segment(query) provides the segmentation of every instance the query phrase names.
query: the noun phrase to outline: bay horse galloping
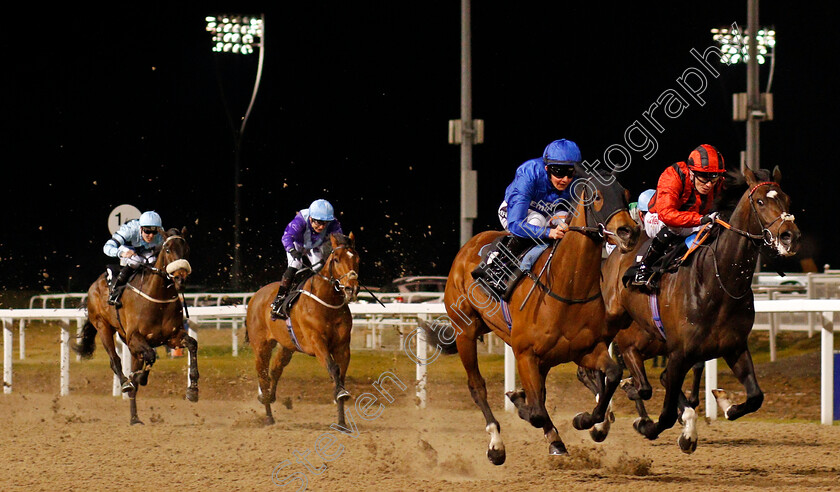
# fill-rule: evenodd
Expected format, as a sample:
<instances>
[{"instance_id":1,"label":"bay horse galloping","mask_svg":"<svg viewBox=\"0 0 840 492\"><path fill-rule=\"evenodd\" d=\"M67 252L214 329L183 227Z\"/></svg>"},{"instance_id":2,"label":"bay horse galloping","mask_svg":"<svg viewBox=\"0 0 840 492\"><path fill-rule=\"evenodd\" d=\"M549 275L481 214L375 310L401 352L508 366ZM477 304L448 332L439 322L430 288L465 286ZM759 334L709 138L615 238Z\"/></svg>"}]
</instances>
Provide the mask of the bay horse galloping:
<instances>
[{"instance_id":1,"label":"bay horse galloping","mask_svg":"<svg viewBox=\"0 0 840 492\"><path fill-rule=\"evenodd\" d=\"M644 359L657 353L668 355L667 366L661 380L666 391L658 422L653 422L644 412L634 423L634 428L649 439L656 439L661 432L673 426L681 411L683 420L696 419L692 406L696 404L697 394L692 395L692 402L687 401L681 388L687 373L694 365L722 356L746 391L746 402L734 405L723 390L713 390L726 418L732 420L757 410L763 402L763 394L757 382L750 352L747 343L755 315L751 286L760 249L766 247L779 256L793 256L799 247L800 232L790 212L790 199L779 186L781 175L777 167L772 174L772 180L759 181L751 170L744 171L747 186L728 222L718 219L712 234L717 236L697 249L676 272L663 275L658 295L660 320L665 334L662 340L652 318L651 300L647 293L623 287L622 276L635 261L638 247L628 252L614 252L604 263L602 289L607 305L607 321L612 330L621 330L615 339L635 383L635 396L650 397L650 386L644 370ZM683 452L690 453L696 449L697 437L693 424L688 423L678 442ZM700 383L695 378L695 389Z\"/></svg>"},{"instance_id":2,"label":"bay horse galloping","mask_svg":"<svg viewBox=\"0 0 840 492\"><path fill-rule=\"evenodd\" d=\"M149 372L156 360L155 347L165 345L171 348L187 348L190 355L189 379L190 383L185 396L191 402L198 401L197 341L187 334L184 322L182 300L178 296L184 289L187 276L192 272L188 260L189 248L186 238L186 228L180 230L173 228L161 233L164 240L156 253L157 257L154 266L142 266L129 282L122 296L122 307L118 309L108 304L109 292L108 282L104 273L89 287L87 298L87 319L78 342L73 348L81 357L90 358L95 350L95 340L97 333L110 358L112 371L121 379L123 393L128 393L130 400L130 424L142 424L137 415L136 398L138 385L147 385ZM131 354L131 371L129 376L123 375L122 362L115 348L115 333L128 346Z\"/></svg>"},{"instance_id":3,"label":"bay horse galloping","mask_svg":"<svg viewBox=\"0 0 840 492\"><path fill-rule=\"evenodd\" d=\"M550 369L560 363L573 362L597 371L600 376L600 399L592 413L579 413L572 422L576 429L583 430L604 421L610 400L619 382L621 371L608 352L608 346L615 333L607 333L604 304L599 287L601 257L604 238L609 238L623 250L631 249L639 235L639 228L627 211L627 191L611 176L597 178L578 169L583 192L575 195L581 198L572 211L574 216L565 237L543 253L535 264L533 271L546 273L544 279L534 274L522 281L509 299L510 326L497 296L488 294L472 277L471 272L482 260L479 251L507 232L487 231L476 235L463 246L455 258L448 277L444 299L449 318L457 336L454 343L467 374L470 394L486 419L486 431L492 436L486 455L494 465L503 464L506 456L499 425L488 404L485 382L479 370L477 356L477 338L493 331L513 349L517 370L524 388L507 394L518 410L519 416L542 430L549 445L549 454L566 455L566 449L546 410L545 379ZM454 353L455 349L435 331L428 332L444 352Z\"/></svg>"},{"instance_id":4,"label":"bay horse galloping","mask_svg":"<svg viewBox=\"0 0 840 492\"><path fill-rule=\"evenodd\" d=\"M246 323L246 338L254 351L260 391L259 401L265 405L266 414L265 423L270 426L274 421L270 405L275 401L278 382L286 365L297 350L316 358L327 371L335 386L334 396L338 409L338 425L345 426L344 402L351 394L343 387L350 358L350 349L352 317L348 304L356 295L359 289L358 274L360 259L355 249L354 236L352 232L347 236L335 233L330 236L332 251L326 259L323 267L288 296L301 295L289 311L289 320L272 319L270 306L278 290L278 282L266 285L257 291L248 304ZM279 342L280 348L272 360L272 352Z\"/></svg>"}]
</instances>

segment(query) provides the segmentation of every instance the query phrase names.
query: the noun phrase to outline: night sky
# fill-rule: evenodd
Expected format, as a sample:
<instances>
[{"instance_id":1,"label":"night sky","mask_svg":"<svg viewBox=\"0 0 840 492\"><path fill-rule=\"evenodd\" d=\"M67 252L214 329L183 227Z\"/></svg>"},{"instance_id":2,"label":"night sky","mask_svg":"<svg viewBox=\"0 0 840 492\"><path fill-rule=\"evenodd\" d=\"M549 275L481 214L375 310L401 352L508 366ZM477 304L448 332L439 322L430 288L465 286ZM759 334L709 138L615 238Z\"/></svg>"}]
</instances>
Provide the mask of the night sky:
<instances>
[{"instance_id":1,"label":"night sky","mask_svg":"<svg viewBox=\"0 0 840 492\"><path fill-rule=\"evenodd\" d=\"M212 54L204 16L224 12L266 15L265 63L259 93L245 131L242 149L243 290L252 290L279 277L285 264L280 238L292 215L318 197L333 202L345 230L354 232L362 258L362 283L375 286L402 275L446 275L459 246L459 148L447 143L447 120L460 117L460 2L241 2L190 7L154 1L105 12L76 9L8 13L3 46L3 123L5 229L0 242L0 278L3 290L85 291L109 260L102 252L110 210L122 203L159 211L166 227L189 228L194 288L229 290L232 250L234 142L228 113L237 121L243 116L253 88L257 57ZM709 29L737 23L746 29L746 1L626 3L616 7L600 2L473 2L473 116L485 120L487 142L474 148L474 167L479 175L477 231L501 228L495 213L516 167L559 137L577 141L586 160L602 159L605 148L624 141L624 132L666 89L680 89L676 81L687 68L700 66L689 52L713 45ZM839 268L836 180L837 176L838 106L837 43L825 12L801 10L805 4L761 1L760 24L776 28L775 121L762 123L762 167L780 166L797 221L806 239L806 255ZM664 132L655 134L659 149L647 161L638 151L620 180L634 195L654 185L661 171L703 142L717 146L730 166L736 166L745 140L745 124L731 119L731 93L746 91L746 66L715 64L722 75L708 78L708 88L676 119L663 118ZM761 67L761 88L766 88L770 64Z\"/></svg>"}]
</instances>

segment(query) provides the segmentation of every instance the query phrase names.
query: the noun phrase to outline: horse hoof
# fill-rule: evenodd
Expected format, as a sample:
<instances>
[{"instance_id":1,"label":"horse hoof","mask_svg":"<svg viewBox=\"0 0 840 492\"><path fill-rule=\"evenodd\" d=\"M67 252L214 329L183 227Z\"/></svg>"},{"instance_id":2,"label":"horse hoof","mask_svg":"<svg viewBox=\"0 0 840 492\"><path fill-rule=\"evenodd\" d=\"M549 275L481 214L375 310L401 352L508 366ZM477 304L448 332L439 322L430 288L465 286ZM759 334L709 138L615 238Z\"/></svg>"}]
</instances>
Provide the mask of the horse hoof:
<instances>
[{"instance_id":1,"label":"horse hoof","mask_svg":"<svg viewBox=\"0 0 840 492\"><path fill-rule=\"evenodd\" d=\"M137 425L137 424L141 425L145 425L139 418L135 417L133 417L130 422L130 425Z\"/></svg>"},{"instance_id":2,"label":"horse hoof","mask_svg":"<svg viewBox=\"0 0 840 492\"><path fill-rule=\"evenodd\" d=\"M196 403L199 399L199 395L197 387L196 389L188 388L186 392L186 399L191 402Z\"/></svg>"},{"instance_id":3,"label":"horse hoof","mask_svg":"<svg viewBox=\"0 0 840 492\"><path fill-rule=\"evenodd\" d=\"M339 391L335 399L336 402L350 398L350 394L347 390L343 389Z\"/></svg>"},{"instance_id":4,"label":"horse hoof","mask_svg":"<svg viewBox=\"0 0 840 492\"><path fill-rule=\"evenodd\" d=\"M678 439L678 443L681 451L687 454L691 454L696 451L697 445L697 440L693 440L682 435Z\"/></svg>"},{"instance_id":5,"label":"horse hoof","mask_svg":"<svg viewBox=\"0 0 840 492\"><path fill-rule=\"evenodd\" d=\"M631 377L627 377L629 378L622 379L619 384L619 387L623 390L627 391L629 388L633 388L634 386L633 378Z\"/></svg>"},{"instance_id":6,"label":"horse hoof","mask_svg":"<svg viewBox=\"0 0 840 492\"><path fill-rule=\"evenodd\" d=\"M511 402L515 404L520 400L525 400L525 394L524 390L520 389L519 390L511 391L506 392L506 395Z\"/></svg>"},{"instance_id":7,"label":"horse hoof","mask_svg":"<svg viewBox=\"0 0 840 492\"><path fill-rule=\"evenodd\" d=\"M274 418L270 416L265 417L265 418L263 422L265 426L269 426L274 424L275 422Z\"/></svg>"},{"instance_id":8,"label":"horse hoof","mask_svg":"<svg viewBox=\"0 0 840 492\"><path fill-rule=\"evenodd\" d=\"M136 387L133 383L132 381L128 380L122 384L121 388L121 392L126 393L136 389Z\"/></svg>"},{"instance_id":9,"label":"horse hoof","mask_svg":"<svg viewBox=\"0 0 840 492\"><path fill-rule=\"evenodd\" d=\"M501 465L505 462L506 458L506 454L504 449L498 450L490 448L487 451L487 457L492 464L497 465Z\"/></svg>"},{"instance_id":10,"label":"horse hoof","mask_svg":"<svg viewBox=\"0 0 840 492\"><path fill-rule=\"evenodd\" d=\"M558 440L553 442L549 445L549 456L561 456L568 455L568 452L563 442Z\"/></svg>"},{"instance_id":11,"label":"horse hoof","mask_svg":"<svg viewBox=\"0 0 840 492\"><path fill-rule=\"evenodd\" d=\"M603 442L608 435L608 429L599 429L598 426L593 426L589 432L591 437L594 442Z\"/></svg>"},{"instance_id":12,"label":"horse hoof","mask_svg":"<svg viewBox=\"0 0 840 492\"><path fill-rule=\"evenodd\" d=\"M581 412L574 416L572 423L573 427L577 430L584 430L588 429L592 427L591 415L585 412Z\"/></svg>"}]
</instances>

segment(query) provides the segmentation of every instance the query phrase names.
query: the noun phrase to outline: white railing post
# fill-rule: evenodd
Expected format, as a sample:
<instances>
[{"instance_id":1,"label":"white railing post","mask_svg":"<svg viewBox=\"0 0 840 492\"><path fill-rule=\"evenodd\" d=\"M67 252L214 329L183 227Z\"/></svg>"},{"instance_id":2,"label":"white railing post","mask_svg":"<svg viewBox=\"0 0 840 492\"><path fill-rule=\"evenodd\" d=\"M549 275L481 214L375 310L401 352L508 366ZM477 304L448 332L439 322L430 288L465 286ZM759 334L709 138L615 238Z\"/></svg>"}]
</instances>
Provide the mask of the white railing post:
<instances>
[{"instance_id":1,"label":"white railing post","mask_svg":"<svg viewBox=\"0 0 840 492\"><path fill-rule=\"evenodd\" d=\"M713 359L705 361L705 409L706 417L712 420L717 420L717 410L718 408L716 399L712 393L712 390L717 388L718 380L718 364L717 359Z\"/></svg>"},{"instance_id":2,"label":"white railing post","mask_svg":"<svg viewBox=\"0 0 840 492\"><path fill-rule=\"evenodd\" d=\"M60 396L65 396L69 395L69 388L70 374L69 370L70 360L70 334L69 329L70 319L64 319L61 326L60 341Z\"/></svg>"},{"instance_id":3,"label":"white railing post","mask_svg":"<svg viewBox=\"0 0 840 492\"><path fill-rule=\"evenodd\" d=\"M823 312L822 317L821 350L821 423L825 425L832 425L833 417L834 362L833 357L834 329L833 316L835 312Z\"/></svg>"},{"instance_id":4,"label":"white railing post","mask_svg":"<svg viewBox=\"0 0 840 492\"><path fill-rule=\"evenodd\" d=\"M121 395L121 381L119 377L115 374L113 374L112 389L112 396L117 397ZM122 353L122 348L123 344L121 340L118 335L114 335L115 343L115 349L118 354Z\"/></svg>"},{"instance_id":5,"label":"white railing post","mask_svg":"<svg viewBox=\"0 0 840 492\"><path fill-rule=\"evenodd\" d=\"M192 361L192 355L188 349L187 351L187 388L191 387L190 386L190 369ZM197 332L193 329L189 320L184 320L185 324L186 324L187 330L188 335L197 341Z\"/></svg>"},{"instance_id":6,"label":"white railing post","mask_svg":"<svg viewBox=\"0 0 840 492\"><path fill-rule=\"evenodd\" d=\"M237 332L239 324L238 322L238 318L232 318L232 356L238 357L238 336Z\"/></svg>"},{"instance_id":7,"label":"white railing post","mask_svg":"<svg viewBox=\"0 0 840 492\"><path fill-rule=\"evenodd\" d=\"M504 368L505 380L504 385L505 393L515 390L516 378L515 357L512 349L509 345L505 344L505 353ZM505 394L504 398L504 407L507 412L515 412L515 406Z\"/></svg>"},{"instance_id":8,"label":"white railing post","mask_svg":"<svg viewBox=\"0 0 840 492\"><path fill-rule=\"evenodd\" d=\"M26 324L24 319L19 319L19 360L25 360L25 324Z\"/></svg>"},{"instance_id":9,"label":"white railing post","mask_svg":"<svg viewBox=\"0 0 840 492\"><path fill-rule=\"evenodd\" d=\"M427 351L427 340L426 331L421 329L418 333L416 345L416 354L417 360L422 362L416 364L416 390L417 404L418 408L422 409L426 408L426 395L427 373L426 367ZM423 324L426 320L426 315L418 315L418 321Z\"/></svg>"},{"instance_id":10,"label":"white railing post","mask_svg":"<svg viewBox=\"0 0 840 492\"><path fill-rule=\"evenodd\" d=\"M122 343L122 352L121 356L122 368L123 375L126 377L130 377L132 364L132 357L127 341ZM121 392L122 398L125 400L130 398L128 392ZM120 335L115 335L118 337Z\"/></svg>"},{"instance_id":11,"label":"white railing post","mask_svg":"<svg viewBox=\"0 0 840 492\"><path fill-rule=\"evenodd\" d=\"M4 362L4 383L3 394L10 394L12 391L12 379L13 375L12 364L12 355L13 351L11 326L12 320L2 319L3 330Z\"/></svg>"}]
</instances>

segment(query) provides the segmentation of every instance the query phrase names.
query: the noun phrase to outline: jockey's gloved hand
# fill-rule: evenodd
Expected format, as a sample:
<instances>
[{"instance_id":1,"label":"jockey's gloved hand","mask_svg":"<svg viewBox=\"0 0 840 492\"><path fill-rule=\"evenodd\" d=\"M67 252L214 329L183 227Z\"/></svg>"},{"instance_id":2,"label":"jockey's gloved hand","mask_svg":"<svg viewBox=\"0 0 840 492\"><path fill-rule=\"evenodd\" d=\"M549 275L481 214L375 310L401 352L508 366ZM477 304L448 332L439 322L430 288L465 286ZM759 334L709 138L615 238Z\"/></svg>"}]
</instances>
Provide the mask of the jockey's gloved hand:
<instances>
[{"instance_id":1,"label":"jockey's gloved hand","mask_svg":"<svg viewBox=\"0 0 840 492\"><path fill-rule=\"evenodd\" d=\"M713 212L701 218L700 223L701 225L706 224L711 222L712 223L718 218L719 214L718 212Z\"/></svg>"},{"instance_id":2,"label":"jockey's gloved hand","mask_svg":"<svg viewBox=\"0 0 840 492\"><path fill-rule=\"evenodd\" d=\"M293 249L288 251L288 252L292 257L293 258L297 260L302 260L303 256L301 252L296 249Z\"/></svg>"}]
</instances>

